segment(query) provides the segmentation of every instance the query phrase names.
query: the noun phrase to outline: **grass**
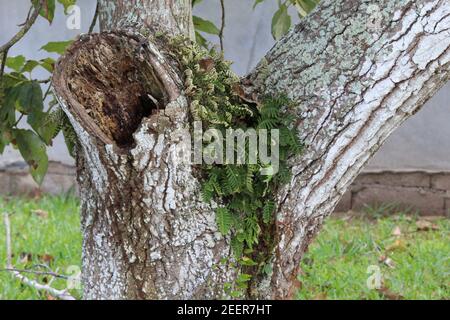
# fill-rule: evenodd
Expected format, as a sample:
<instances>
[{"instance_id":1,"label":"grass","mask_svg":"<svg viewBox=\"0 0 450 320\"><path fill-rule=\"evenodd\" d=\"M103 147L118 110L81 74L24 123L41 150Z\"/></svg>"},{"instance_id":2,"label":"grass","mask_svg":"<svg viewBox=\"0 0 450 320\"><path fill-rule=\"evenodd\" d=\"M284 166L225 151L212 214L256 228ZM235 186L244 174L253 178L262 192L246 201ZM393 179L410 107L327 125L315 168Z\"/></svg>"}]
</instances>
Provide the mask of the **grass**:
<instances>
[{"instance_id":1,"label":"grass","mask_svg":"<svg viewBox=\"0 0 450 320\"><path fill-rule=\"evenodd\" d=\"M412 215L393 215L385 216L378 209L376 215L368 214L358 217L330 218L304 258L299 277L301 285L296 298L301 299L446 299L450 298L450 243L449 239L450 223L448 219L438 219L430 223ZM14 198L0 200L0 212L11 212L11 224L15 267L22 269L45 265L65 276L71 266L80 266L81 256L81 237L79 229L78 201L74 196L44 197L36 199ZM0 299L52 299L52 297L28 287L13 279L8 272L0 271ZM374 272L367 273L369 266L375 266L375 270L379 269L383 281L381 289L368 289L367 280ZM4 229L3 224L0 228L0 269L5 262ZM58 279L51 285L60 289L65 288L67 283L65 279ZM80 291L75 289L70 292L80 299ZM48 280L45 276L38 276L41 282Z\"/></svg>"},{"instance_id":2,"label":"grass","mask_svg":"<svg viewBox=\"0 0 450 320\"><path fill-rule=\"evenodd\" d=\"M6 259L5 246L5 234L3 222L3 212L12 213L10 217L13 259L14 267L18 269L28 269L33 268L40 271L47 271L46 265L58 274L67 275L74 275L69 266L80 266L81 256L81 241L80 224L78 210L79 204L77 199L72 196L64 196L54 197L47 196L34 200L24 198L0 199L1 226L0 231L0 268L4 267ZM52 297L27 286L22 285L19 281L14 279L9 273L2 271L0 275L0 299L52 299ZM66 288L68 280L58 279L51 283L53 287L60 289ZM79 299L81 293L75 289L69 291ZM40 283L44 283L49 280L47 276L39 276ZM37 265L45 265L40 267Z\"/></svg>"},{"instance_id":3,"label":"grass","mask_svg":"<svg viewBox=\"0 0 450 320\"><path fill-rule=\"evenodd\" d=\"M301 265L302 270L299 279L302 284L298 294L298 299L450 299L450 261L449 220L444 218L431 222L414 216L397 215L384 217L380 216L375 220L364 218L340 219L330 218L306 255ZM374 270L379 270L382 280L381 289L369 289L367 279L374 274ZM368 270L369 266L376 266L372 270Z\"/></svg>"}]
</instances>

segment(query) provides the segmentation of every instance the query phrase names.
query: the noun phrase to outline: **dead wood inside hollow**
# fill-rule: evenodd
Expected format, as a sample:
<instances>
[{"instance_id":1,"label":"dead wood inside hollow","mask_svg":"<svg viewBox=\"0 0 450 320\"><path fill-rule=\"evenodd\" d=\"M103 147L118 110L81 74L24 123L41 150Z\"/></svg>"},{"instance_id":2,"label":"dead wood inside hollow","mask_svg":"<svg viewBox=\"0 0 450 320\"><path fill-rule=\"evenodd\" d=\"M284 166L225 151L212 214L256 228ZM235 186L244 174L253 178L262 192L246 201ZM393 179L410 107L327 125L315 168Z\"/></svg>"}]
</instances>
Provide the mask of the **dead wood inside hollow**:
<instances>
[{"instance_id":1,"label":"dead wood inside hollow","mask_svg":"<svg viewBox=\"0 0 450 320\"><path fill-rule=\"evenodd\" d=\"M158 112L168 103L168 95L157 73L146 59L142 59L142 53L145 48L139 40L124 34L119 34L111 32L84 36L75 42L68 50L66 54L58 63L54 77L54 87L67 103L67 107L81 125L92 135L97 136L104 144L113 144L124 150L134 146L133 134L141 123L142 119Z\"/></svg>"}]
</instances>

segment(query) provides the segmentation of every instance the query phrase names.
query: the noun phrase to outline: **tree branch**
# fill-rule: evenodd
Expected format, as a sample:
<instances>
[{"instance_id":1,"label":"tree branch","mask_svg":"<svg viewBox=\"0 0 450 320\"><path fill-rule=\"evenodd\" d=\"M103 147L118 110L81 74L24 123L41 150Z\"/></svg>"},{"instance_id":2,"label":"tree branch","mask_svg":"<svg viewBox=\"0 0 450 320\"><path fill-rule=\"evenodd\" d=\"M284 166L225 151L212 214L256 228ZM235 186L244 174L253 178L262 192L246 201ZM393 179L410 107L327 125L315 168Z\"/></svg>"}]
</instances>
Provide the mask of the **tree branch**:
<instances>
[{"instance_id":1,"label":"tree branch","mask_svg":"<svg viewBox=\"0 0 450 320\"><path fill-rule=\"evenodd\" d=\"M99 12L99 1L97 0L97 2L94 15L90 26L89 29L88 33L92 33L97 23Z\"/></svg>"},{"instance_id":2,"label":"tree branch","mask_svg":"<svg viewBox=\"0 0 450 320\"><path fill-rule=\"evenodd\" d=\"M28 17L21 30L17 33L6 43L0 47L0 52L4 52L8 50L24 37L36 20L42 7L45 0L40 0L38 4L36 5L32 14Z\"/></svg>"},{"instance_id":3,"label":"tree branch","mask_svg":"<svg viewBox=\"0 0 450 320\"><path fill-rule=\"evenodd\" d=\"M421 1L401 0L383 0L373 4L358 0L347 1L323 0L315 11L289 32L266 56L256 69L244 81L248 86L248 92L260 95L286 93L297 105L292 112L298 119L298 128L300 136L307 146L305 154L291 161L293 178L289 186L280 192L277 225L279 243L271 287L279 288L278 292L268 294L277 298L286 298L293 294L300 258L320 226L324 218L330 214L347 188L386 139L398 126L422 107L426 101L450 79L450 0Z\"/></svg>"},{"instance_id":4,"label":"tree branch","mask_svg":"<svg viewBox=\"0 0 450 320\"><path fill-rule=\"evenodd\" d=\"M221 26L219 34L220 43L221 51L224 52L224 32L225 26L226 14L224 0L220 0L221 10L222 15L221 16Z\"/></svg>"}]
</instances>

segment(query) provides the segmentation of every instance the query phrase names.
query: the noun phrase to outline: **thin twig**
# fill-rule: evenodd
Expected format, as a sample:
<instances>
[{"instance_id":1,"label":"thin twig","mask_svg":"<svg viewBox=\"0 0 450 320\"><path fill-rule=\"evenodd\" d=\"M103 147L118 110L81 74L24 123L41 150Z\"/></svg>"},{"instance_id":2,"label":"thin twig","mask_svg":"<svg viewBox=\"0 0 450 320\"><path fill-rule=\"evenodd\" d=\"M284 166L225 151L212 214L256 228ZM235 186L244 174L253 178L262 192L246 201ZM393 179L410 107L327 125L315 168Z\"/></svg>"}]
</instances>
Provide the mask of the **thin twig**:
<instances>
[{"instance_id":1,"label":"thin twig","mask_svg":"<svg viewBox=\"0 0 450 320\"><path fill-rule=\"evenodd\" d=\"M92 33L96 25L98 19L99 11L99 1L97 0L97 2L94 16L92 21L88 32L89 34Z\"/></svg>"},{"instance_id":2,"label":"thin twig","mask_svg":"<svg viewBox=\"0 0 450 320\"><path fill-rule=\"evenodd\" d=\"M0 47L0 52L4 52L9 49L24 37L34 23L38 17L41 9L45 0L41 0L34 9L34 10L32 14L26 22L20 31L16 34L6 43Z\"/></svg>"},{"instance_id":3,"label":"thin twig","mask_svg":"<svg viewBox=\"0 0 450 320\"><path fill-rule=\"evenodd\" d=\"M221 28L219 34L220 43L221 51L224 52L224 38L225 20L226 19L225 12L225 7L224 0L220 0L221 10L222 14L221 19Z\"/></svg>"},{"instance_id":4,"label":"thin twig","mask_svg":"<svg viewBox=\"0 0 450 320\"><path fill-rule=\"evenodd\" d=\"M27 273L36 275L41 276L51 276L56 278L67 279L70 277L64 275L58 274L54 272L44 271L39 271L26 269L6 268L4 269L0 269L0 272L4 272L6 271L10 272Z\"/></svg>"},{"instance_id":5,"label":"thin twig","mask_svg":"<svg viewBox=\"0 0 450 320\"><path fill-rule=\"evenodd\" d=\"M23 275L18 271L13 270L9 272L12 274L12 275L23 283L40 291L44 291L59 299L64 300L76 300L67 290L60 290L50 287L50 285L44 285L34 280L28 278ZM6 231L6 269L14 269L12 262L11 236L10 222L8 213L4 212L4 223Z\"/></svg>"},{"instance_id":6,"label":"thin twig","mask_svg":"<svg viewBox=\"0 0 450 320\"><path fill-rule=\"evenodd\" d=\"M45 101L49 94L51 90L52 84L51 80L46 91L43 97L43 101Z\"/></svg>"}]
</instances>

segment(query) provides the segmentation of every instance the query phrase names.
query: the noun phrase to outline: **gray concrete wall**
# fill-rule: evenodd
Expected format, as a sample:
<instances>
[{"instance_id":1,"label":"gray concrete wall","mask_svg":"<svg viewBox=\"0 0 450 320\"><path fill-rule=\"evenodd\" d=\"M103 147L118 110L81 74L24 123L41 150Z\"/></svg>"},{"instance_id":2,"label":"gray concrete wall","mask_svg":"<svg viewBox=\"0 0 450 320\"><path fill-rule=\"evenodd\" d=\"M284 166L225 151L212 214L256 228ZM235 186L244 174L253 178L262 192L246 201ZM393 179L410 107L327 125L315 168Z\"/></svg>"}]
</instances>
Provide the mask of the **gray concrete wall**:
<instances>
[{"instance_id":1,"label":"gray concrete wall","mask_svg":"<svg viewBox=\"0 0 450 320\"><path fill-rule=\"evenodd\" d=\"M450 83L421 110L392 135L368 166L366 171L450 171L450 98ZM274 43L270 33L270 26L272 14L276 9L276 0L268 0L252 11L253 0L226 0L227 16L227 26L225 30L225 47L226 57L234 62L233 68L238 74L243 75L250 70ZM50 41L71 39L81 32L85 32L89 27L96 1L90 0L77 0L82 10L82 27L80 31L67 29L65 25L65 19L62 13L62 7L58 5L58 10L54 23L50 26L44 19L40 19L23 41L11 50L10 55L24 55L28 58L38 59L46 56L46 53L38 50L42 45ZM24 21L28 10L29 0L0 0L0 44L8 40L18 29L17 25ZM208 0L200 4L195 10L196 14L210 19L218 23L220 15L219 4L218 0ZM60 136L53 147L49 151L50 159L67 164L73 164L73 160L68 155ZM9 149L0 158L0 168L21 159L17 151ZM36 77L44 74L36 73ZM210 38L213 42L218 39Z\"/></svg>"}]
</instances>

